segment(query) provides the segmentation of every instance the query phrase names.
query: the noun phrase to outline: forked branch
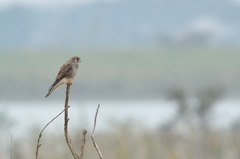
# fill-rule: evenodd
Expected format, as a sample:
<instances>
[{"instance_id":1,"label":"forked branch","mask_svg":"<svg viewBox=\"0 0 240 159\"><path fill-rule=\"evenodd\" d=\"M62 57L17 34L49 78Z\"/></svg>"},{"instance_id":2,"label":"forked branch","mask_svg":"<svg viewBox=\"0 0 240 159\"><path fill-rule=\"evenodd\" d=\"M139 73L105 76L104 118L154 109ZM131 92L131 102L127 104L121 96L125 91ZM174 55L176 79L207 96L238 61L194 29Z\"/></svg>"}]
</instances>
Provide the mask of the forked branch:
<instances>
[{"instance_id":1,"label":"forked branch","mask_svg":"<svg viewBox=\"0 0 240 159\"><path fill-rule=\"evenodd\" d=\"M82 135L83 136L81 142L80 151L80 155L77 155L71 142L71 139L69 138L68 131L68 120L69 122L68 115L68 110L67 108L65 112L64 125L64 130L66 142L71 152L73 157L75 158L73 159L82 159L83 157L84 151L85 141L85 139L86 141L85 136L87 132L84 128L83 130ZM68 107L68 103L70 88L70 84L67 84L66 93L65 104L65 108Z\"/></svg>"}]
</instances>

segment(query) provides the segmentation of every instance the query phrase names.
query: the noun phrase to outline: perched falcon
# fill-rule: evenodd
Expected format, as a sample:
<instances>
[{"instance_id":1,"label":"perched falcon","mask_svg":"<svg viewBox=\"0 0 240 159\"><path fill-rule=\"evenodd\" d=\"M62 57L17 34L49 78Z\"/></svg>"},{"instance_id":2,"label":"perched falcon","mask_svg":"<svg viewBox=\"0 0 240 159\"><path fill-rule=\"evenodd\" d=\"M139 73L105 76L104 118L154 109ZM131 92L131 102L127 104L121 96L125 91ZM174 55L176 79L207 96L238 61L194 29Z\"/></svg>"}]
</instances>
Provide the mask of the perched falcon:
<instances>
[{"instance_id":1,"label":"perched falcon","mask_svg":"<svg viewBox=\"0 0 240 159\"><path fill-rule=\"evenodd\" d=\"M55 89L64 84L66 84L68 83L72 85L72 82L77 73L79 65L79 62L81 62L80 58L78 56L74 56L64 64L62 66L59 71L54 83L51 85L48 91L48 93L45 97L45 98L49 96Z\"/></svg>"}]
</instances>

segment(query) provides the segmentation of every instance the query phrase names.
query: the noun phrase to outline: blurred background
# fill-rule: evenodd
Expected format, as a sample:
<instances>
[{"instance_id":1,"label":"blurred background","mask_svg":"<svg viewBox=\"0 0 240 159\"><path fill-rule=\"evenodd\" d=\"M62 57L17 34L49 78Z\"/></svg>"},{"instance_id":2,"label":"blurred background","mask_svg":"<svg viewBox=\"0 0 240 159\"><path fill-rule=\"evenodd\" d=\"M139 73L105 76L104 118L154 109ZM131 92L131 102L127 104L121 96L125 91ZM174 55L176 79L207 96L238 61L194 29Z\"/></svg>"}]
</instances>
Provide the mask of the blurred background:
<instances>
[{"instance_id":1,"label":"blurred background","mask_svg":"<svg viewBox=\"0 0 240 159\"><path fill-rule=\"evenodd\" d=\"M81 0L0 0L0 132L0 159L10 158L12 148L14 158L21 159L34 158L38 135L43 127L64 108L65 92L65 85L54 91L49 98L44 98L50 85L53 83L61 65L75 55L81 56L81 61L79 71L70 92L69 129L72 140L78 150L82 127L88 130L85 152L85 158L98 158L90 138L97 103L101 103L95 137L104 157L108 159L112 158L143 159L240 159L240 134L240 46L240 0ZM63 131L63 116L61 116L44 131L39 154L39 158L70 158L71 154L65 142ZM13 135L13 142L11 147L11 135Z\"/></svg>"}]
</instances>

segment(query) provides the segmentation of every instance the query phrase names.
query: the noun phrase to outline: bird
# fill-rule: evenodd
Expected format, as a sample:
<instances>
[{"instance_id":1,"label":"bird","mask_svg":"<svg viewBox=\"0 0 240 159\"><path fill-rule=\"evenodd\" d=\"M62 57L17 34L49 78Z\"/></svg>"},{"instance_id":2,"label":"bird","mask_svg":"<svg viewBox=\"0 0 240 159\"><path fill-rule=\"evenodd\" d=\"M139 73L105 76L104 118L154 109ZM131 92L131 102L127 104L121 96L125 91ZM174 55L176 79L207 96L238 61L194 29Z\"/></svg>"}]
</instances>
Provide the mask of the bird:
<instances>
[{"instance_id":1,"label":"bird","mask_svg":"<svg viewBox=\"0 0 240 159\"><path fill-rule=\"evenodd\" d=\"M81 61L80 57L76 56L73 56L66 62L62 65L54 82L49 88L47 95L44 97L46 98L56 89L62 85L64 84L68 84L72 85L73 83L73 81L78 71L79 66L79 62L81 62Z\"/></svg>"}]
</instances>

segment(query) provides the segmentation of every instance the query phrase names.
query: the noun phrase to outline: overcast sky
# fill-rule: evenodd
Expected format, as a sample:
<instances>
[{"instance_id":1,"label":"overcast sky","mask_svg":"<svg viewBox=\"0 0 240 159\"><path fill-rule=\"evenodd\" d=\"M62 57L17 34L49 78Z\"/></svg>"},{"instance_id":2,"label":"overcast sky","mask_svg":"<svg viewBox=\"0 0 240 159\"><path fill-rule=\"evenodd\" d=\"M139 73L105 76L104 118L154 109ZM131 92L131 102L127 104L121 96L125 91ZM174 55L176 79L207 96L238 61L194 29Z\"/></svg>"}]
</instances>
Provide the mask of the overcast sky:
<instances>
[{"instance_id":1,"label":"overcast sky","mask_svg":"<svg viewBox=\"0 0 240 159\"><path fill-rule=\"evenodd\" d=\"M45 7L68 6L70 6L78 4L90 4L99 1L107 1L111 2L116 1L120 1L118 0L0 0L0 9L6 9L14 5L20 5L36 7L36 6ZM240 6L240 0L227 0L225 1L229 1L238 6ZM186 1L193 1L191 0L183 0ZM182 0L175 0L178 1L184 1Z\"/></svg>"},{"instance_id":2,"label":"overcast sky","mask_svg":"<svg viewBox=\"0 0 240 159\"><path fill-rule=\"evenodd\" d=\"M54 6L58 5L62 6L69 5L83 4L96 2L99 1L117 1L115 0L0 0L0 8L7 8L12 6L13 5L18 5L16 4L31 6ZM232 0L235 1L239 1L237 0Z\"/></svg>"},{"instance_id":3,"label":"overcast sky","mask_svg":"<svg viewBox=\"0 0 240 159\"><path fill-rule=\"evenodd\" d=\"M79 4L86 4L93 3L99 1L117 1L115 0L0 0L0 9L5 9L10 7L14 5L34 6L48 7L59 6L69 6Z\"/></svg>"}]
</instances>

